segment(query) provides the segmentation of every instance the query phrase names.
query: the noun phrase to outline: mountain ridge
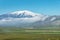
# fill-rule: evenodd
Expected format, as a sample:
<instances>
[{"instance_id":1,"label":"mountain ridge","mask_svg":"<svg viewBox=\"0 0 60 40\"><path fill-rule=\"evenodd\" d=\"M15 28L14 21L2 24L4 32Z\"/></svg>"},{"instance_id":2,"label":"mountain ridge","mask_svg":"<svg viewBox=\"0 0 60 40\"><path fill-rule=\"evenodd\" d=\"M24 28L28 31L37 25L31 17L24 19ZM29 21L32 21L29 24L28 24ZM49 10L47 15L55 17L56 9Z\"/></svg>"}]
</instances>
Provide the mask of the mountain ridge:
<instances>
[{"instance_id":1,"label":"mountain ridge","mask_svg":"<svg viewBox=\"0 0 60 40\"><path fill-rule=\"evenodd\" d=\"M35 13L27 10L23 10L23 11L15 11L15 12L12 12L7 14L2 14L2 15L0 15L0 26L3 26L4 25L4 26L16 26L16 27L24 27L24 28L29 26L38 28L42 26L48 26L49 25L50 26L50 25L54 25L55 26L56 24L59 26L60 25L60 16L53 15L53 16L43 15L38 13ZM46 28L44 27L44 28ZM43 28L43 27L42 27Z\"/></svg>"}]
</instances>

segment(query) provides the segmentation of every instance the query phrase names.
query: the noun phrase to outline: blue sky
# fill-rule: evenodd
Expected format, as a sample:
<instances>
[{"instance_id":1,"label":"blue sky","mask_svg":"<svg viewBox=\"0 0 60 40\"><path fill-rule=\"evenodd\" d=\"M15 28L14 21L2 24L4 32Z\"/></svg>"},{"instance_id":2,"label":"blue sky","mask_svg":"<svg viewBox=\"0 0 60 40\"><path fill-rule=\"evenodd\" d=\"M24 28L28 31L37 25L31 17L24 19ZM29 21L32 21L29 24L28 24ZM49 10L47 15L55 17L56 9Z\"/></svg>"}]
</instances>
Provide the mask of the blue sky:
<instances>
[{"instance_id":1,"label":"blue sky","mask_svg":"<svg viewBox=\"0 0 60 40\"><path fill-rule=\"evenodd\" d=\"M29 10L34 12L43 14L48 15L60 15L60 0L0 0L0 14L7 13L14 11L21 10Z\"/></svg>"}]
</instances>

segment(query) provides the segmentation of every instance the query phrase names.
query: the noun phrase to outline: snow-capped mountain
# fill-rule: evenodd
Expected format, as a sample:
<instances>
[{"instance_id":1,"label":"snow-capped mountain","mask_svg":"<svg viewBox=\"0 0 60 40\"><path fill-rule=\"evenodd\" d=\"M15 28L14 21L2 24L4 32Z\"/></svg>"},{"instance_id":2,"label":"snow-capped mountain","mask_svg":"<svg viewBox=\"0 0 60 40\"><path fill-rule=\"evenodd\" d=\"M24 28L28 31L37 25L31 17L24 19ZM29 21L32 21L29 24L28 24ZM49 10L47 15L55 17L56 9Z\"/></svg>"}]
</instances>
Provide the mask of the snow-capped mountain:
<instances>
[{"instance_id":1,"label":"snow-capped mountain","mask_svg":"<svg viewBox=\"0 0 60 40\"><path fill-rule=\"evenodd\" d=\"M30 11L25 10L23 11L16 11L11 13L5 14L0 15L0 21L8 21L12 20L10 21L17 20L24 20L22 21L30 20L27 22L31 21L34 22L32 21L36 21L41 20L42 22L44 15L35 13Z\"/></svg>"},{"instance_id":2,"label":"snow-capped mountain","mask_svg":"<svg viewBox=\"0 0 60 40\"><path fill-rule=\"evenodd\" d=\"M41 18L45 15L35 13L30 11L25 10L23 11L16 11L11 13L5 14L0 15L0 19L9 18L28 18L39 17Z\"/></svg>"},{"instance_id":3,"label":"snow-capped mountain","mask_svg":"<svg viewBox=\"0 0 60 40\"><path fill-rule=\"evenodd\" d=\"M33 23L38 21L42 21L42 20L44 17L44 15L32 12L30 11L24 10L22 11L17 11L5 14L0 15L0 25L8 25L8 26L12 25L16 25L17 26L22 24Z\"/></svg>"},{"instance_id":4,"label":"snow-capped mountain","mask_svg":"<svg viewBox=\"0 0 60 40\"><path fill-rule=\"evenodd\" d=\"M37 27L38 28L42 26L46 26L49 25L47 26L54 25L60 25L60 16L52 15L54 16L43 15L39 13L35 13L27 10L22 10L24 11L17 11L9 13L3 14L0 15L0 26L10 26L23 27Z\"/></svg>"}]
</instances>

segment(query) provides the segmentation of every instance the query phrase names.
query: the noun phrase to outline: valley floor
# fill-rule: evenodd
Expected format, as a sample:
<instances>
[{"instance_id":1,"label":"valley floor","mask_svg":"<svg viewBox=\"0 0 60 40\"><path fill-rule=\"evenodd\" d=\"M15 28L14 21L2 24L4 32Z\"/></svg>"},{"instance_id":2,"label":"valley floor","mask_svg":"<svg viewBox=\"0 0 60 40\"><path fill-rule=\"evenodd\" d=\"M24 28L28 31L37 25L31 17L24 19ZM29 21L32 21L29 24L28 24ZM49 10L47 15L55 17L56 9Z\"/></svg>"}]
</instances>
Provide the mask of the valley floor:
<instances>
[{"instance_id":1,"label":"valley floor","mask_svg":"<svg viewBox=\"0 0 60 40\"><path fill-rule=\"evenodd\" d=\"M9 29L9 30L8 29L4 29L4 30L0 30L1 31L0 34L0 40L60 40L60 30L56 30L55 28L55 30L47 29ZM7 30L8 30L8 31L5 31Z\"/></svg>"}]
</instances>

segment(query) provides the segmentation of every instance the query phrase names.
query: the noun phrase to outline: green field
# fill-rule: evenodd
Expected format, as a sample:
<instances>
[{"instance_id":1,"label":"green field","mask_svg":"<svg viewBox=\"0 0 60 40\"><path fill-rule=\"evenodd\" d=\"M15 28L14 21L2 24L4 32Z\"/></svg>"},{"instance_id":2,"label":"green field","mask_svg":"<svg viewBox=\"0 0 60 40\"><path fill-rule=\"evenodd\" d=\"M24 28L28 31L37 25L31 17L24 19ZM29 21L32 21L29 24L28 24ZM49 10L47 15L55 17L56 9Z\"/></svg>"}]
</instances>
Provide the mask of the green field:
<instances>
[{"instance_id":1,"label":"green field","mask_svg":"<svg viewBox=\"0 0 60 40\"><path fill-rule=\"evenodd\" d=\"M60 40L60 29L26 29L14 28L0 28L0 40Z\"/></svg>"}]
</instances>

